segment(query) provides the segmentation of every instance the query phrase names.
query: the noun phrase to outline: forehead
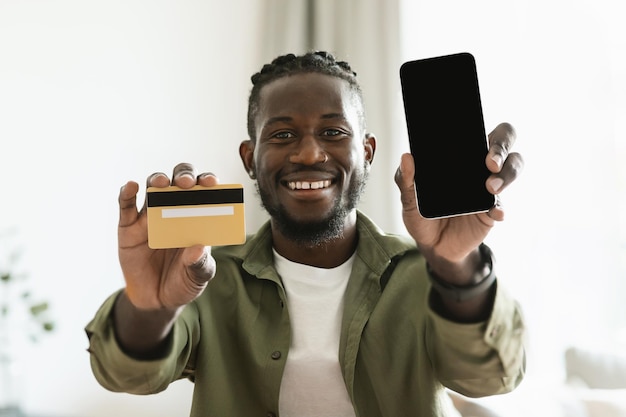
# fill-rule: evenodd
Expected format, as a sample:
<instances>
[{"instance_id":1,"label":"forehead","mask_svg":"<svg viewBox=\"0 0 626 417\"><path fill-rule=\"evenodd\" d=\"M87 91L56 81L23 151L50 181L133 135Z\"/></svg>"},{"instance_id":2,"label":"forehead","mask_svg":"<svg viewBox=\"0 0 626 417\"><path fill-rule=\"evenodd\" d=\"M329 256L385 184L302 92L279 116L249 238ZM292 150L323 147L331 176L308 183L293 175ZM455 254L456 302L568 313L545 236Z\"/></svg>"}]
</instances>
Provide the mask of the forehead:
<instances>
[{"instance_id":1,"label":"forehead","mask_svg":"<svg viewBox=\"0 0 626 417\"><path fill-rule=\"evenodd\" d=\"M282 77L269 83L260 90L260 111L267 113L325 111L340 111L346 113L357 110L356 94L351 88L347 81L337 77L318 73L300 73Z\"/></svg>"}]
</instances>

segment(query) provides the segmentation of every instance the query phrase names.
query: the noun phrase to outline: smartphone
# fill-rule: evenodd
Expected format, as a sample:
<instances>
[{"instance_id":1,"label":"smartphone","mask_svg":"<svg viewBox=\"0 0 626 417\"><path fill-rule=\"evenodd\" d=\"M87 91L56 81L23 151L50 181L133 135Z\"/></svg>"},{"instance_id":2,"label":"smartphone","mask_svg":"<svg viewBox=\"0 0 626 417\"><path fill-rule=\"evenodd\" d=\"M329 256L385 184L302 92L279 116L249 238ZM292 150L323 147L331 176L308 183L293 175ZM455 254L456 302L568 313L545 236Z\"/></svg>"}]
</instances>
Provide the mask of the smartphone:
<instances>
[{"instance_id":1,"label":"smartphone","mask_svg":"<svg viewBox=\"0 0 626 417\"><path fill-rule=\"evenodd\" d=\"M494 204L496 199L486 188L485 183L490 173L485 164L488 146L484 123L475 58L469 52L460 53L410 61L401 65L400 76L410 149L415 161L415 181L418 209L423 217L432 219L449 217L488 211Z\"/></svg>"}]
</instances>

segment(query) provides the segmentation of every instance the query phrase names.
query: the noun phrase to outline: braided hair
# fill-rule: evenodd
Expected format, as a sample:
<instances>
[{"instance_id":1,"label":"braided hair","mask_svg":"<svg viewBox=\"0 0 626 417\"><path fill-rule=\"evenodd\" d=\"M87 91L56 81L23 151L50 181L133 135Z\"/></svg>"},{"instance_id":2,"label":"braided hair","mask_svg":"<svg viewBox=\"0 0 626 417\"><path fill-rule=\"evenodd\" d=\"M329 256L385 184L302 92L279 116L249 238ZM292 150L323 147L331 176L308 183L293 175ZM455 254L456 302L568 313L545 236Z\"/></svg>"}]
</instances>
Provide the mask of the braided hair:
<instances>
[{"instance_id":1,"label":"braided hair","mask_svg":"<svg viewBox=\"0 0 626 417\"><path fill-rule=\"evenodd\" d=\"M261 88L277 79L295 74L310 73L318 73L335 77L346 80L360 102L359 119L362 128L365 129L365 119L362 92L359 84L356 78L356 74L346 61L337 61L333 55L324 51L314 51L298 56L291 54L282 55L276 58L269 64L265 64L260 71L251 76L253 86L249 95L247 124L248 134L252 141L256 141L255 124L255 119L259 109Z\"/></svg>"}]
</instances>

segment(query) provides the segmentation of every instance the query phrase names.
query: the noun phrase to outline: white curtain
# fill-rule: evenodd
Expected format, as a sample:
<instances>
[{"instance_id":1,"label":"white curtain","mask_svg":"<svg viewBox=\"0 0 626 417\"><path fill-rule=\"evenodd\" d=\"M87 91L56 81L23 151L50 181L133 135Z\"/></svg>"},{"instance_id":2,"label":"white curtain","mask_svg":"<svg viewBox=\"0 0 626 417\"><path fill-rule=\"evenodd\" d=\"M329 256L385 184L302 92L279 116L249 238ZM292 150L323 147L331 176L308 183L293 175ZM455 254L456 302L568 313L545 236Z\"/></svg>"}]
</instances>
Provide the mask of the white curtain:
<instances>
[{"instance_id":1,"label":"white curtain","mask_svg":"<svg viewBox=\"0 0 626 417\"><path fill-rule=\"evenodd\" d=\"M407 150L403 136L406 129L402 111L398 72L401 61L399 0L264 0L259 10L258 60L259 66L270 61L276 56L287 53L299 54L311 50L324 50L349 63L355 71L363 89L368 123L368 130L376 135L378 145L367 190L359 207L371 217L386 231L401 232L399 193L392 178L399 163L401 152ZM260 222L266 215L260 212L252 216L252 222Z\"/></svg>"}]
</instances>

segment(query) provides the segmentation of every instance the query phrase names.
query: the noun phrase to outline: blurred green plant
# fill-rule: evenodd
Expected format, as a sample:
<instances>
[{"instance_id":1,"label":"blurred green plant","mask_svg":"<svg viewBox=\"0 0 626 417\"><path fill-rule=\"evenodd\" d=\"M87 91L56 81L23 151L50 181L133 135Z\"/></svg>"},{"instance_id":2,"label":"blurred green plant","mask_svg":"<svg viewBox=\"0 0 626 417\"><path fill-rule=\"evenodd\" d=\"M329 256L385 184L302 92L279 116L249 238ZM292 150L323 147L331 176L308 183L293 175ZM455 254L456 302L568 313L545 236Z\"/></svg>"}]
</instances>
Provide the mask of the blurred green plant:
<instances>
[{"instance_id":1,"label":"blurred green plant","mask_svg":"<svg viewBox=\"0 0 626 417\"><path fill-rule=\"evenodd\" d=\"M29 286L28 275L20 267L20 260L23 250L19 248L11 238L12 233L0 233L0 417L19 417L24 416L20 408L22 385L22 370L19 364L23 345L29 341L37 342L42 334L53 331L55 326L49 315L49 302L36 300Z\"/></svg>"},{"instance_id":2,"label":"blurred green plant","mask_svg":"<svg viewBox=\"0 0 626 417\"><path fill-rule=\"evenodd\" d=\"M13 315L18 321L25 316L30 321L30 325L26 326L28 338L35 343L41 335L54 330L55 324L49 315L50 309L49 302L35 299L32 290L27 286L29 275L20 271L19 264L23 250L9 245L5 241L0 254L0 331L10 329L9 322ZM6 238L8 234L2 233L0 238ZM3 337L9 337L6 333Z\"/></svg>"}]
</instances>

